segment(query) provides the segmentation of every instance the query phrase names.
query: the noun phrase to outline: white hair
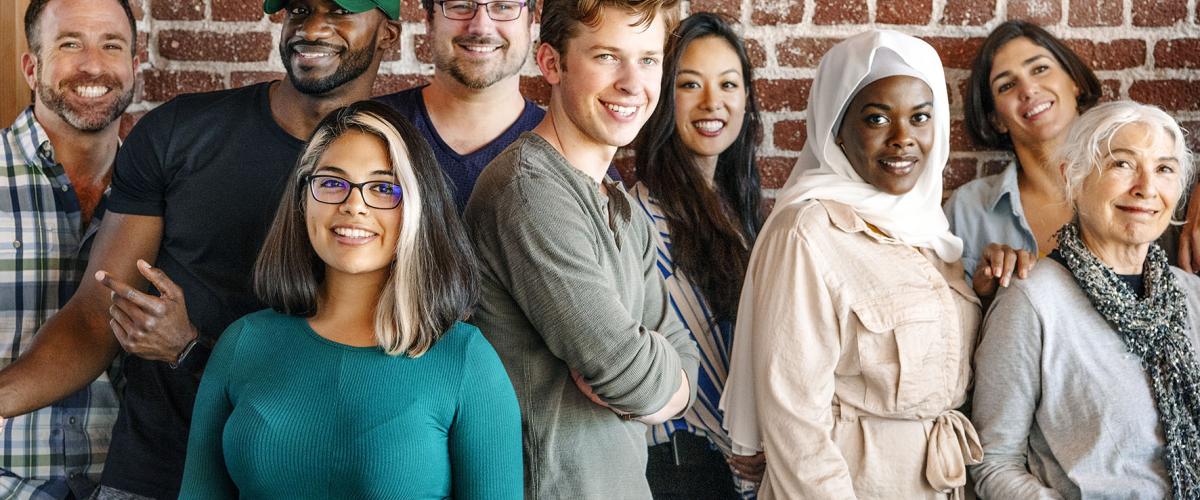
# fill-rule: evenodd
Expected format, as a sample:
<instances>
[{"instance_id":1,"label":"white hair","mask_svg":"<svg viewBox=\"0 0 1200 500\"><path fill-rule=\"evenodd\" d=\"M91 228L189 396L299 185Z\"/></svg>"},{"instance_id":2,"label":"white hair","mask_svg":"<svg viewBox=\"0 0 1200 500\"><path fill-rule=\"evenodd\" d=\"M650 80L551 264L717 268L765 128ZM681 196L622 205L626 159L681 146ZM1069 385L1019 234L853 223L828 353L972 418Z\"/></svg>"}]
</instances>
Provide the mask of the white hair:
<instances>
[{"instance_id":1,"label":"white hair","mask_svg":"<svg viewBox=\"0 0 1200 500\"><path fill-rule=\"evenodd\" d=\"M1193 175L1193 164L1190 151L1186 143L1184 131L1172 117L1158 107L1126 100L1099 104L1082 115L1071 125L1064 142L1057 152L1054 163L1063 166L1066 199L1073 205L1079 195L1084 181L1092 171L1099 173L1103 167L1103 160L1109 155L1112 139L1122 127L1133 124L1141 124L1164 131L1174 140L1174 148L1169 154L1179 161L1181 192L1179 203L1185 196Z\"/></svg>"}]
</instances>

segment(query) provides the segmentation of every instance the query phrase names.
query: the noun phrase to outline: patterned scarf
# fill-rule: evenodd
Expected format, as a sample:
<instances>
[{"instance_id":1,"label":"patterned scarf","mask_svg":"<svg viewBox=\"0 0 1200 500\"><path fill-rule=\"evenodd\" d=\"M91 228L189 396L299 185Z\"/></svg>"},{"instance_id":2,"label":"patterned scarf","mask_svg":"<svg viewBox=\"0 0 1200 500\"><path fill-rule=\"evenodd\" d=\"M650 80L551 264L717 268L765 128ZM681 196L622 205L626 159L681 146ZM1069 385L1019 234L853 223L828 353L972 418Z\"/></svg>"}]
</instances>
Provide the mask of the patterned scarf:
<instances>
[{"instance_id":1,"label":"patterned scarf","mask_svg":"<svg viewBox=\"0 0 1200 500\"><path fill-rule=\"evenodd\" d=\"M1166 254L1156 243L1151 244L1143 270L1145 297L1137 297L1134 292L1114 271L1099 260L1084 244L1080 237L1077 220L1060 229L1056 235L1059 252L1093 306L1116 330L1130 352L1139 356L1143 368L1149 376L1166 444L1165 459L1175 499L1200 499L1200 371L1195 352L1188 338L1188 310L1185 298L1167 262Z\"/></svg>"}]
</instances>

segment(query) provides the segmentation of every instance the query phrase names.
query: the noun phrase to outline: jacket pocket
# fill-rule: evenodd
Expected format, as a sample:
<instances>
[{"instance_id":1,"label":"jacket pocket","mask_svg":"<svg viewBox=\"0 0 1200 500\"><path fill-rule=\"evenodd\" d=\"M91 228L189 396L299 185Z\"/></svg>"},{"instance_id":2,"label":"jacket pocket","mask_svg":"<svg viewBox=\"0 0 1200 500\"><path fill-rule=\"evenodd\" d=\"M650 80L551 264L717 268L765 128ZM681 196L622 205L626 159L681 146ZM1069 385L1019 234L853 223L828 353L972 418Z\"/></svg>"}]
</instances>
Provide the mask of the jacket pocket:
<instances>
[{"instance_id":1,"label":"jacket pocket","mask_svg":"<svg viewBox=\"0 0 1200 500\"><path fill-rule=\"evenodd\" d=\"M940 308L937 296L932 290L906 289L857 302L850 307L860 323L856 339L861 372L865 385L863 407L885 414L908 411L939 392L943 379L939 371L939 364L928 359L937 354L942 338L941 327L937 312Z\"/></svg>"}]
</instances>

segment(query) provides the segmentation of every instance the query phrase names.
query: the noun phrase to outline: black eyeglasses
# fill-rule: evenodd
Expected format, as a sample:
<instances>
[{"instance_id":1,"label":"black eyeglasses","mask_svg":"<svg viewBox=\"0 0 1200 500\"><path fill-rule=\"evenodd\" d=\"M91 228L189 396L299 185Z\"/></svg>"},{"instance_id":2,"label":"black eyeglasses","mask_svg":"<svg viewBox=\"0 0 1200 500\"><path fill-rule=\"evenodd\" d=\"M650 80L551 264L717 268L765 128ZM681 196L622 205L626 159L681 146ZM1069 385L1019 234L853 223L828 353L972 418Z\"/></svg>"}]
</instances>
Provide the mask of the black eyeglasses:
<instances>
[{"instance_id":1,"label":"black eyeglasses","mask_svg":"<svg viewBox=\"0 0 1200 500\"><path fill-rule=\"evenodd\" d=\"M314 200L327 204L341 204L345 202L354 188L358 188L365 204L370 207L378 209L395 209L403 199L402 189L398 184L387 181L372 181L360 183L353 183L343 178L329 175L315 175L308 177L309 190Z\"/></svg>"},{"instance_id":2,"label":"black eyeglasses","mask_svg":"<svg viewBox=\"0 0 1200 500\"><path fill-rule=\"evenodd\" d=\"M455 20L470 20L474 18L480 6L484 7L489 18L494 21L511 21L519 18L523 7L527 4L526 0L514 1L510 0L483 2L468 0L439 0L444 18Z\"/></svg>"}]
</instances>

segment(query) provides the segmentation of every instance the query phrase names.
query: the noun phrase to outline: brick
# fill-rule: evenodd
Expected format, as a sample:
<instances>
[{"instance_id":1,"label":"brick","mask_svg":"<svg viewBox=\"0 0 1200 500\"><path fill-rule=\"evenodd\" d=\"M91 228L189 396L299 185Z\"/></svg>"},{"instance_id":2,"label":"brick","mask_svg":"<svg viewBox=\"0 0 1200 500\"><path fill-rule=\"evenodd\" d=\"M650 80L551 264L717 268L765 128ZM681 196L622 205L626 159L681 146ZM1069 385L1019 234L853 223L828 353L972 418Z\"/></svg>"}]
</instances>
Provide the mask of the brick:
<instances>
[{"instance_id":1,"label":"brick","mask_svg":"<svg viewBox=\"0 0 1200 500\"><path fill-rule=\"evenodd\" d=\"M802 150L806 140L806 122L803 120L782 120L775 123L772 132L775 147L782 150L798 151Z\"/></svg>"},{"instance_id":2,"label":"brick","mask_svg":"<svg viewBox=\"0 0 1200 500\"><path fill-rule=\"evenodd\" d=\"M419 75L402 75L389 74L378 76L372 89L372 96L376 96L394 93L403 90L426 83L428 79Z\"/></svg>"},{"instance_id":3,"label":"brick","mask_svg":"<svg viewBox=\"0 0 1200 500\"><path fill-rule=\"evenodd\" d=\"M143 76L144 80L143 100L153 102L161 102L166 101L181 93L205 92L219 90L225 88L225 83L221 75L200 71L179 71L171 70L151 69L144 72Z\"/></svg>"},{"instance_id":4,"label":"brick","mask_svg":"<svg viewBox=\"0 0 1200 500\"><path fill-rule=\"evenodd\" d=\"M957 152L976 151L986 151L986 148L976 144L966 129L965 123L961 120L952 120L950 131L951 132L950 145L951 151Z\"/></svg>"},{"instance_id":5,"label":"brick","mask_svg":"<svg viewBox=\"0 0 1200 500\"><path fill-rule=\"evenodd\" d=\"M521 76L519 85L522 95L540 105L546 107L549 103L551 90L549 85L542 77Z\"/></svg>"},{"instance_id":6,"label":"brick","mask_svg":"<svg viewBox=\"0 0 1200 500\"><path fill-rule=\"evenodd\" d=\"M1146 52L1146 46L1143 40L1124 39L1107 42L1096 42L1085 39L1071 39L1064 42L1074 51L1094 70L1113 70L1139 67L1145 64Z\"/></svg>"},{"instance_id":7,"label":"brick","mask_svg":"<svg viewBox=\"0 0 1200 500\"><path fill-rule=\"evenodd\" d=\"M123 141L126 138L131 130L140 118L145 115L145 112L136 112L132 113L123 113L120 119L119 136Z\"/></svg>"},{"instance_id":8,"label":"brick","mask_svg":"<svg viewBox=\"0 0 1200 500\"><path fill-rule=\"evenodd\" d=\"M815 3L815 7L813 15L813 23L820 25L849 24L863 24L868 22L868 8L866 0L830 0Z\"/></svg>"},{"instance_id":9,"label":"brick","mask_svg":"<svg viewBox=\"0 0 1200 500\"><path fill-rule=\"evenodd\" d=\"M945 3L940 23L944 25L975 26L984 25L995 17L997 0L953 0Z\"/></svg>"},{"instance_id":10,"label":"brick","mask_svg":"<svg viewBox=\"0 0 1200 500\"><path fill-rule=\"evenodd\" d=\"M747 54L753 68L762 68L767 66L767 56L766 51L761 42L757 40L748 38L743 40L746 48Z\"/></svg>"},{"instance_id":11,"label":"brick","mask_svg":"<svg viewBox=\"0 0 1200 500\"><path fill-rule=\"evenodd\" d=\"M1062 19L1062 3L1058 0L1008 0L1007 5L1008 19L1019 19L1028 21L1042 26L1056 24Z\"/></svg>"},{"instance_id":12,"label":"brick","mask_svg":"<svg viewBox=\"0 0 1200 500\"><path fill-rule=\"evenodd\" d=\"M690 12L709 12L718 14L724 16L730 21L735 22L741 18L741 0L692 0L690 8Z\"/></svg>"},{"instance_id":13,"label":"brick","mask_svg":"<svg viewBox=\"0 0 1200 500\"><path fill-rule=\"evenodd\" d=\"M836 38L790 38L776 45L776 55L780 65L787 67L816 68L822 56L833 46L841 40Z\"/></svg>"},{"instance_id":14,"label":"brick","mask_svg":"<svg viewBox=\"0 0 1200 500\"><path fill-rule=\"evenodd\" d=\"M226 33L174 30L165 30L158 33L157 44L159 54L164 58L182 61L227 61L234 62L257 61L266 61L273 49L272 38L270 34L263 32Z\"/></svg>"},{"instance_id":15,"label":"brick","mask_svg":"<svg viewBox=\"0 0 1200 500\"><path fill-rule=\"evenodd\" d=\"M762 202L763 212L764 216L768 216L771 212L776 204L776 199L772 196L771 198L765 194Z\"/></svg>"},{"instance_id":16,"label":"brick","mask_svg":"<svg viewBox=\"0 0 1200 500\"><path fill-rule=\"evenodd\" d=\"M756 94L761 104L761 111L801 111L806 109L808 99L811 88L812 81L808 79L799 80L793 79L780 79L772 80L760 79L754 82Z\"/></svg>"},{"instance_id":17,"label":"brick","mask_svg":"<svg viewBox=\"0 0 1200 500\"><path fill-rule=\"evenodd\" d=\"M876 7L876 22L881 24L902 25L924 25L929 23L932 13L932 0L877 0Z\"/></svg>"},{"instance_id":18,"label":"brick","mask_svg":"<svg viewBox=\"0 0 1200 500\"><path fill-rule=\"evenodd\" d=\"M428 35L424 34L415 34L413 37L413 48L414 54L417 60L422 63L432 64L433 60L432 48L428 45Z\"/></svg>"},{"instance_id":19,"label":"brick","mask_svg":"<svg viewBox=\"0 0 1200 500\"><path fill-rule=\"evenodd\" d=\"M988 160L984 162L981 174L981 176L987 176L996 175L1002 173L1005 168L1011 163L1011 159L1003 159L1001 160Z\"/></svg>"},{"instance_id":20,"label":"brick","mask_svg":"<svg viewBox=\"0 0 1200 500\"><path fill-rule=\"evenodd\" d=\"M1135 26L1146 26L1150 27L1171 26L1187 18L1187 0L1133 0L1132 11L1132 21Z\"/></svg>"},{"instance_id":21,"label":"brick","mask_svg":"<svg viewBox=\"0 0 1200 500\"><path fill-rule=\"evenodd\" d=\"M1133 82L1129 90L1129 98L1140 102L1158 105L1168 111L1191 111L1200 110L1200 100L1194 97L1200 94L1200 80L1195 81L1179 80L1139 80Z\"/></svg>"},{"instance_id":22,"label":"brick","mask_svg":"<svg viewBox=\"0 0 1200 500\"><path fill-rule=\"evenodd\" d=\"M1181 39L1168 39L1157 42L1154 48L1154 54L1155 66L1161 68L1171 68L1194 69L1200 68L1200 38L1183 38Z\"/></svg>"},{"instance_id":23,"label":"brick","mask_svg":"<svg viewBox=\"0 0 1200 500\"><path fill-rule=\"evenodd\" d=\"M1102 90L1101 97L1101 101L1111 101L1120 99L1120 88L1121 82L1118 80L1107 79L1109 80L1101 80L1101 86Z\"/></svg>"},{"instance_id":24,"label":"brick","mask_svg":"<svg viewBox=\"0 0 1200 500\"><path fill-rule=\"evenodd\" d=\"M1068 24L1073 27L1102 26L1117 26L1123 23L1122 0L1070 0L1069 7Z\"/></svg>"},{"instance_id":25,"label":"brick","mask_svg":"<svg viewBox=\"0 0 1200 500\"><path fill-rule=\"evenodd\" d=\"M220 21L256 21L260 19L265 15L262 9L263 2L256 0L212 0L212 5L211 12L213 20Z\"/></svg>"},{"instance_id":26,"label":"brick","mask_svg":"<svg viewBox=\"0 0 1200 500\"><path fill-rule=\"evenodd\" d=\"M401 0L400 20L408 22L423 22L427 20L427 12L422 6L422 0ZM434 9L438 8L437 4L433 4ZM539 9L542 2L538 2Z\"/></svg>"},{"instance_id":27,"label":"brick","mask_svg":"<svg viewBox=\"0 0 1200 500\"><path fill-rule=\"evenodd\" d=\"M949 192L976 178L977 176L977 161L973 158L951 158L947 163L946 167L943 172L943 188L944 196L948 196Z\"/></svg>"},{"instance_id":28,"label":"brick","mask_svg":"<svg viewBox=\"0 0 1200 500\"><path fill-rule=\"evenodd\" d=\"M757 0L752 2L753 8L751 19L754 24L761 25L794 24L802 23L804 14L804 2L792 0Z\"/></svg>"},{"instance_id":29,"label":"brick","mask_svg":"<svg viewBox=\"0 0 1200 500\"><path fill-rule=\"evenodd\" d=\"M778 189L783 186L790 174L795 163L796 159L789 157L759 157L757 163L761 180L761 184L764 189Z\"/></svg>"},{"instance_id":30,"label":"brick","mask_svg":"<svg viewBox=\"0 0 1200 500\"><path fill-rule=\"evenodd\" d=\"M149 62L150 58L148 50L149 42L149 33L140 30L137 35L137 44L136 53L141 62Z\"/></svg>"},{"instance_id":31,"label":"brick","mask_svg":"<svg viewBox=\"0 0 1200 500\"><path fill-rule=\"evenodd\" d=\"M620 175L623 183L627 188L632 186L637 183L636 158L634 152L628 147L622 147L614 158L613 163Z\"/></svg>"},{"instance_id":32,"label":"brick","mask_svg":"<svg viewBox=\"0 0 1200 500\"><path fill-rule=\"evenodd\" d=\"M921 37L927 42L938 52L945 68L964 69L969 69L970 65L983 42L982 38L935 37Z\"/></svg>"},{"instance_id":33,"label":"brick","mask_svg":"<svg viewBox=\"0 0 1200 500\"><path fill-rule=\"evenodd\" d=\"M1185 133L1185 139L1190 150L1192 151L1196 151L1200 150L1200 121L1183 121L1179 124Z\"/></svg>"},{"instance_id":34,"label":"brick","mask_svg":"<svg viewBox=\"0 0 1200 500\"><path fill-rule=\"evenodd\" d=\"M269 81L280 80L286 78L286 74L282 72L260 71L233 71L230 76L230 84L231 88L236 88Z\"/></svg>"},{"instance_id":35,"label":"brick","mask_svg":"<svg viewBox=\"0 0 1200 500\"><path fill-rule=\"evenodd\" d=\"M151 0L151 7L150 11L153 18L161 20L199 20L204 19L205 11L205 4L204 0Z\"/></svg>"}]
</instances>

